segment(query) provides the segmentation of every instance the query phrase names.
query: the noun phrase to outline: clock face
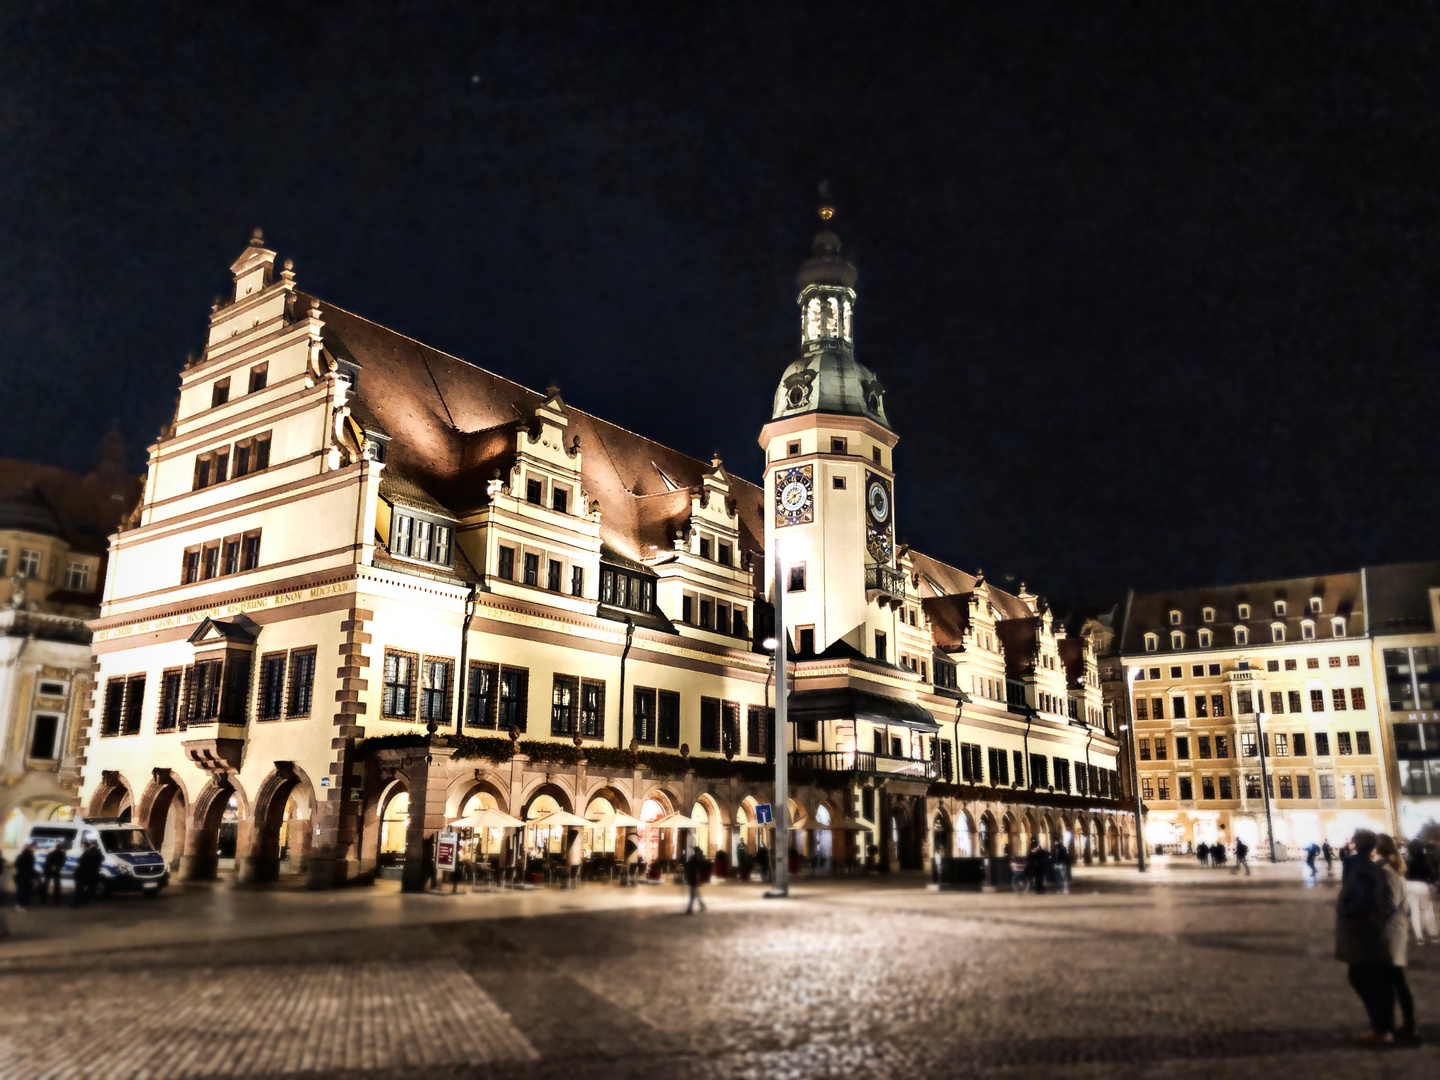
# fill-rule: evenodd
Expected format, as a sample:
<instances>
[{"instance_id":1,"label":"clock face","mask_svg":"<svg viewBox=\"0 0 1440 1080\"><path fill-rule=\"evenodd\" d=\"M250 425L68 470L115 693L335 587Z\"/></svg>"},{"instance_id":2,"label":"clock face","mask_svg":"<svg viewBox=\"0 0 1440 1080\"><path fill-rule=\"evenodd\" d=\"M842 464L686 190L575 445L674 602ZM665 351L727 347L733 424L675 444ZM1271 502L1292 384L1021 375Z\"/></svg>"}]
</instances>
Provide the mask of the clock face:
<instances>
[{"instance_id":1,"label":"clock face","mask_svg":"<svg viewBox=\"0 0 1440 1080\"><path fill-rule=\"evenodd\" d=\"M889 496L881 482L877 480L870 484L868 492L868 502L870 511L874 519L878 522L885 522L888 518L890 511Z\"/></svg>"},{"instance_id":2,"label":"clock face","mask_svg":"<svg viewBox=\"0 0 1440 1080\"><path fill-rule=\"evenodd\" d=\"M775 478L776 501L775 512L775 525L779 527L814 522L813 483L813 466L805 465L780 471Z\"/></svg>"}]
</instances>

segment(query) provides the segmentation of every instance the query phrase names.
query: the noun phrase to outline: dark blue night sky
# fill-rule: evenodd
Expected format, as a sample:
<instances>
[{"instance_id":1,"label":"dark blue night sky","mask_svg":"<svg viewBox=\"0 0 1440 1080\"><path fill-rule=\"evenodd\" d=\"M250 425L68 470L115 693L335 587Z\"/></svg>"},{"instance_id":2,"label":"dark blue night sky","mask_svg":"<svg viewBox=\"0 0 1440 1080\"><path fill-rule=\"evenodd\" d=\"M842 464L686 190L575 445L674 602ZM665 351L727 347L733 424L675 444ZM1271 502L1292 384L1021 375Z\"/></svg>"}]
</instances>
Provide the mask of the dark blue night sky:
<instances>
[{"instance_id":1,"label":"dark blue night sky","mask_svg":"<svg viewBox=\"0 0 1440 1080\"><path fill-rule=\"evenodd\" d=\"M1440 227L1440 90L1436 9L1339 5L934 5L898 15L883 5L650 5L618 15L602 4L168 6L12 5L0 29L0 454L88 469L104 430L118 421L136 460L169 415L182 362L201 347L210 302L257 224L310 292L537 388L557 380L571 403L700 456L717 448L736 473L759 478L758 432L798 337L793 277L815 231L816 181L829 178L847 251L860 266L857 353L885 382L896 428L900 538L997 580L1013 573L1066 604L1148 587L1312 572L1440 555L1436 235Z\"/></svg>"}]
</instances>

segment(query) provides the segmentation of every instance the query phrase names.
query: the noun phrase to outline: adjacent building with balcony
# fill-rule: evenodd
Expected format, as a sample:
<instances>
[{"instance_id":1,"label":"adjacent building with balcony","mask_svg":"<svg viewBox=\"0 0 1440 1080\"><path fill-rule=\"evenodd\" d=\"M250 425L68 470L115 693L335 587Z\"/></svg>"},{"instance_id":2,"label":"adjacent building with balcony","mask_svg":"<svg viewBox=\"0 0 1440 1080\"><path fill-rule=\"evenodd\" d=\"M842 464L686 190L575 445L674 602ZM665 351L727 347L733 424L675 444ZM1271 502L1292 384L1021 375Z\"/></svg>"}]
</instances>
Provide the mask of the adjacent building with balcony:
<instances>
[{"instance_id":1,"label":"adjacent building with balcony","mask_svg":"<svg viewBox=\"0 0 1440 1080\"><path fill-rule=\"evenodd\" d=\"M445 823L481 806L530 820L558 808L595 820L616 811L648 823L641 829L526 827L521 838L528 854L671 857L674 833L647 824L674 811L696 819L695 841L713 855L769 842L757 808L771 799L775 750L772 589L786 590L792 805L798 847L831 863L859 859L872 843L887 866L920 867L932 853L998 851L1065 837L1081 860L1131 851L1093 649L1064 633L1039 595L1011 592L896 543L895 434L878 378L854 359L855 269L842 255L827 219L799 276L800 356L784 373L760 437L765 469L759 485L571 407L555 387L538 393L306 294L258 236L233 265L234 292L213 310L205 351L183 371L176 415L152 447L140 510L112 539L104 608L94 622L97 681L88 728L74 759L84 778L78 802L88 813L132 815L191 878L232 866L252 881L295 872L324 887L400 864L410 886L421 882L426 844ZM481 856L506 842L499 834L466 839Z\"/></svg>"}]
</instances>

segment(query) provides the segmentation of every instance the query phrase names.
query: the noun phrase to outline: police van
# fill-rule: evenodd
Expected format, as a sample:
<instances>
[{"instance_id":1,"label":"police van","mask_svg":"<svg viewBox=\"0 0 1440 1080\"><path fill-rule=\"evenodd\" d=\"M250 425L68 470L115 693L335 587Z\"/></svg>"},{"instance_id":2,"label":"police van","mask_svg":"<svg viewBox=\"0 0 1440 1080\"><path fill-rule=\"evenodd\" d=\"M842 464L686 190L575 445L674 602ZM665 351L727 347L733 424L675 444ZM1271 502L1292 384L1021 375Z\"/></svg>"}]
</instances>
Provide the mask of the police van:
<instances>
[{"instance_id":1,"label":"police van","mask_svg":"<svg viewBox=\"0 0 1440 1080\"><path fill-rule=\"evenodd\" d=\"M169 872L163 856L156 852L144 828L116 818L78 818L69 822L51 821L30 825L27 842L36 844L36 868L39 873L49 852L58 845L68 852L62 875L62 889L74 889L74 876L83 842L98 841L103 855L95 890L96 896L124 892L138 892L147 896L156 896L169 882Z\"/></svg>"}]
</instances>

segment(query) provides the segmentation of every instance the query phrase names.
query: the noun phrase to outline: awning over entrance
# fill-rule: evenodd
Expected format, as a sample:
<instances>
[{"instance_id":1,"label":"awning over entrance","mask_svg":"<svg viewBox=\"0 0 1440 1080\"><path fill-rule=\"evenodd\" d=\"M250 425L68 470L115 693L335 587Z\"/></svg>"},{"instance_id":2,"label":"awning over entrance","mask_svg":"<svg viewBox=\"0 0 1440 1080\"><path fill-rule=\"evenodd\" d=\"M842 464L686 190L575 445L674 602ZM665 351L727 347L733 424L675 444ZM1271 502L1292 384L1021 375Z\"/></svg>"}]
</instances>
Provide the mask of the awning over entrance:
<instances>
[{"instance_id":1,"label":"awning over entrance","mask_svg":"<svg viewBox=\"0 0 1440 1080\"><path fill-rule=\"evenodd\" d=\"M848 687L791 692L788 703L788 714L790 722L857 719L875 723L906 727L923 732L936 732L940 728L931 712L918 704Z\"/></svg>"}]
</instances>

